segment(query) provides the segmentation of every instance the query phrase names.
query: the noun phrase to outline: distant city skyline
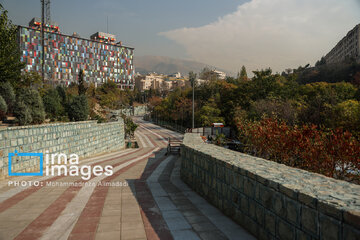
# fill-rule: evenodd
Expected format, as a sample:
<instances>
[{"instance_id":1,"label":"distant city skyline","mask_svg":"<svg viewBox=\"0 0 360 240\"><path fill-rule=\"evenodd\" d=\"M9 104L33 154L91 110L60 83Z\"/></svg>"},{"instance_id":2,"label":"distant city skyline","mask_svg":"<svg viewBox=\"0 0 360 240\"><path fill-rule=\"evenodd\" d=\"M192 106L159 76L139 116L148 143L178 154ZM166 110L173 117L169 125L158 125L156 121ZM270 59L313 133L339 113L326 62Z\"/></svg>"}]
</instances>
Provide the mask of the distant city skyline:
<instances>
[{"instance_id":1,"label":"distant city skyline","mask_svg":"<svg viewBox=\"0 0 360 240\"><path fill-rule=\"evenodd\" d=\"M127 1L106 0L102 1L89 0L85 1L53 0L51 4L51 12L52 20L58 23L62 32L66 34L79 33L81 37L88 38L91 34L99 31L106 32L106 19L109 18L109 33L115 34L118 40L123 42L125 46L135 47L135 57L144 55L163 56L197 61L234 72L239 71L242 65L246 66L248 71L269 67L276 71L280 72L287 68L294 68L308 63L312 65L323 56L329 52L341 38L360 21L360 0L346 0L342 1L332 0L229 0L219 1L215 0L177 1L156 0L152 1L143 0ZM32 17L37 17L41 16L40 0L0 0L5 9L9 11L9 15L14 24L27 26Z\"/></svg>"}]
</instances>

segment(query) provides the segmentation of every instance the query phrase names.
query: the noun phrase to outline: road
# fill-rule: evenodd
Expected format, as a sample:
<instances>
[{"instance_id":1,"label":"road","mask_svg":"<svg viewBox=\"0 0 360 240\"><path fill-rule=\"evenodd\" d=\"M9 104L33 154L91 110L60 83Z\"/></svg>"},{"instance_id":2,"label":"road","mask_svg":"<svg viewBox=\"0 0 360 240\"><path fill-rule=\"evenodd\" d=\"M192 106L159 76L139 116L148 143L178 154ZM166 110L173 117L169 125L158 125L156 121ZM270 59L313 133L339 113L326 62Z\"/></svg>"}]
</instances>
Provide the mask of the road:
<instances>
[{"instance_id":1,"label":"road","mask_svg":"<svg viewBox=\"0 0 360 240\"><path fill-rule=\"evenodd\" d=\"M254 239L252 236L188 188L181 180L179 176L180 166L180 157L173 155L165 156L168 136L181 139L182 135L144 121L139 118L133 118L139 125L135 135L140 148L134 149L125 149L81 160L81 164L92 165L112 165L115 173L110 176L94 176L88 180L84 180L77 176L71 176L17 177L10 180L28 184L23 186L17 186L9 185L9 179L0 181L0 239L74 239L78 240L85 239L184 239ZM29 186L30 183L41 182L40 186ZM75 185L67 184L73 182L82 184Z\"/></svg>"}]
</instances>

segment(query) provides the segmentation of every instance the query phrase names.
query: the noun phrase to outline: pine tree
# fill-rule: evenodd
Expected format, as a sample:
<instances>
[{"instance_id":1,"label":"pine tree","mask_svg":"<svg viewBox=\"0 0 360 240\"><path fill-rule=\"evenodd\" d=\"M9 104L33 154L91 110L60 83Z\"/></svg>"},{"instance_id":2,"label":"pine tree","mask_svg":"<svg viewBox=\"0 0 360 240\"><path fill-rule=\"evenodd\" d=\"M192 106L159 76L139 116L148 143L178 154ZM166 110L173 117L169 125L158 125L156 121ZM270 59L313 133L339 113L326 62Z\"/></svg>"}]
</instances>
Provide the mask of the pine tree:
<instances>
[{"instance_id":1,"label":"pine tree","mask_svg":"<svg viewBox=\"0 0 360 240\"><path fill-rule=\"evenodd\" d=\"M81 95L85 95L87 90L87 87L85 86L84 75L83 71L81 68L78 76L78 94Z\"/></svg>"},{"instance_id":2,"label":"pine tree","mask_svg":"<svg viewBox=\"0 0 360 240\"><path fill-rule=\"evenodd\" d=\"M247 81L248 79L247 72L245 66L242 66L239 76L239 80L243 81Z\"/></svg>"}]
</instances>

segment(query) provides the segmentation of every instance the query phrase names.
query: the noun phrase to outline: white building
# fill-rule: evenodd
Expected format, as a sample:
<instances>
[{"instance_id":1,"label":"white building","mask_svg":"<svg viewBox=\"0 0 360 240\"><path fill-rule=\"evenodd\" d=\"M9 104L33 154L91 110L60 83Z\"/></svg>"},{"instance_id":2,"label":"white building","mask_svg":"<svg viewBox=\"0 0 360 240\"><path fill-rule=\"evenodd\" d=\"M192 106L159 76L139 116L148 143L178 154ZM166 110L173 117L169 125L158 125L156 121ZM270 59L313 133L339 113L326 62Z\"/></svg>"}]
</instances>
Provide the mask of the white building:
<instances>
[{"instance_id":1,"label":"white building","mask_svg":"<svg viewBox=\"0 0 360 240\"><path fill-rule=\"evenodd\" d=\"M176 72L178 73L174 73L167 76L169 77L178 78L181 78L182 77L180 72Z\"/></svg>"},{"instance_id":2,"label":"white building","mask_svg":"<svg viewBox=\"0 0 360 240\"><path fill-rule=\"evenodd\" d=\"M213 71L216 75L218 79L222 80L226 78L226 73L222 72L223 71L214 70Z\"/></svg>"},{"instance_id":3,"label":"white building","mask_svg":"<svg viewBox=\"0 0 360 240\"><path fill-rule=\"evenodd\" d=\"M143 91L153 89L158 89L162 88L165 76L161 74L151 73L145 76L138 76L135 82L136 87L141 91Z\"/></svg>"}]
</instances>

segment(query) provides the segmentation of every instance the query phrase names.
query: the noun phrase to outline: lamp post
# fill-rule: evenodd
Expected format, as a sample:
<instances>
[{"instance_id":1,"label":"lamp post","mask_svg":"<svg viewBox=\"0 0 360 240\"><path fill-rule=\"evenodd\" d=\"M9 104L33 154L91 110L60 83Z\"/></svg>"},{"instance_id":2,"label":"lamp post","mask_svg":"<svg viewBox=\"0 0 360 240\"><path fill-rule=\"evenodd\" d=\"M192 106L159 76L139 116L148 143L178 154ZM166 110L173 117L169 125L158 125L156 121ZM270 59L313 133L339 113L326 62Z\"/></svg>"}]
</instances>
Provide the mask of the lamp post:
<instances>
[{"instance_id":1,"label":"lamp post","mask_svg":"<svg viewBox=\"0 0 360 240\"><path fill-rule=\"evenodd\" d=\"M192 84L192 129L194 129L194 96L195 92L194 90L195 88L196 74L191 71L190 73L189 71L189 79Z\"/></svg>"}]
</instances>

